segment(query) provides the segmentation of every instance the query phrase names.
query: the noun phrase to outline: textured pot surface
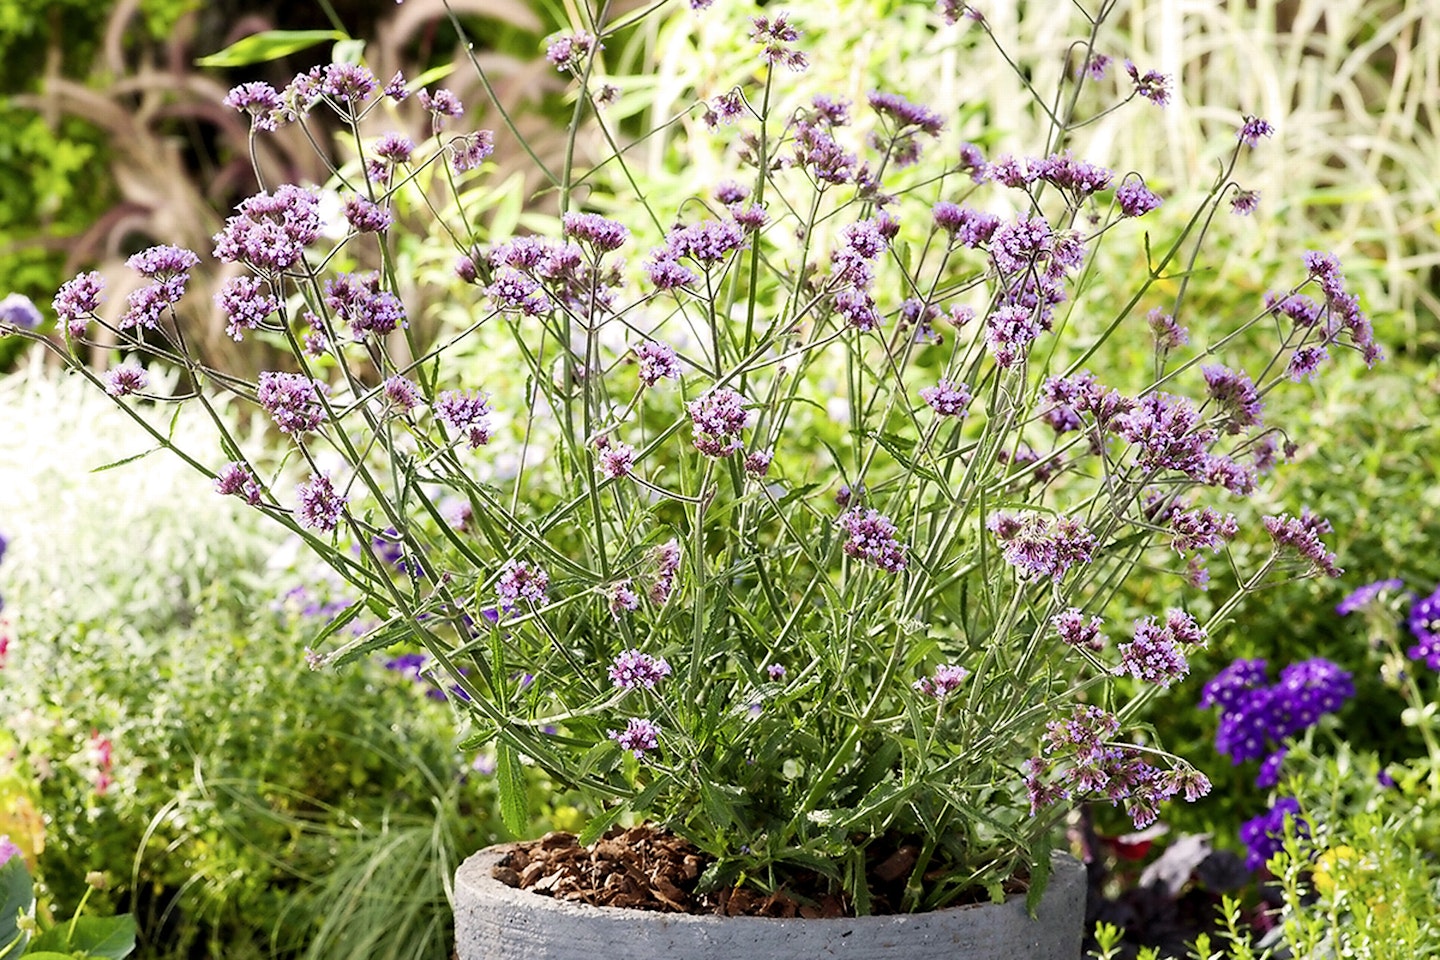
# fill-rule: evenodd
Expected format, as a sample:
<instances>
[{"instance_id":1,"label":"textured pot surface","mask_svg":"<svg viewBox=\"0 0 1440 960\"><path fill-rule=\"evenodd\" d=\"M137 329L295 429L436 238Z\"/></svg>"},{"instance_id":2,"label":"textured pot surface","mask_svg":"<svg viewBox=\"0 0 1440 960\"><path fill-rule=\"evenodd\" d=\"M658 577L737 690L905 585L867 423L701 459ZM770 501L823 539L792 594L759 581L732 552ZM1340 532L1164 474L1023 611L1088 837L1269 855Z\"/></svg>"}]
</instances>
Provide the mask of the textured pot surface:
<instances>
[{"instance_id":1,"label":"textured pot surface","mask_svg":"<svg viewBox=\"0 0 1440 960\"><path fill-rule=\"evenodd\" d=\"M492 878L492 870L508 848L489 847L466 860L457 871L455 887L456 952L459 960L750 960L813 960L832 957L869 960L1080 960L1085 900L1085 868L1071 857L1057 857L1050 883L1034 919L1027 914L1023 896L1003 903L964 906L928 913L856 918L812 919L698 916L583 905L510 887Z\"/></svg>"}]
</instances>

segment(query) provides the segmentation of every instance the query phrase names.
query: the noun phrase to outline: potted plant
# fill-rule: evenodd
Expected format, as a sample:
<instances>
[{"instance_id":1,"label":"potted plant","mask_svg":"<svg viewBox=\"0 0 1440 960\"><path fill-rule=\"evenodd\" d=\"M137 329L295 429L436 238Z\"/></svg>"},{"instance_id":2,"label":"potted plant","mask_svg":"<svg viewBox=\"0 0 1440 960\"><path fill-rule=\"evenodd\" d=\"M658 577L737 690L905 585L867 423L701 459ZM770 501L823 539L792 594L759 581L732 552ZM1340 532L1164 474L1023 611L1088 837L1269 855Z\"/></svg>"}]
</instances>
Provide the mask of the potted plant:
<instances>
[{"instance_id":1,"label":"potted plant","mask_svg":"<svg viewBox=\"0 0 1440 960\"><path fill-rule=\"evenodd\" d=\"M740 916L754 931L824 928L898 952L898 930L953 941L932 924L980 900L1005 904L1022 929L973 956L1079 953L1078 866L1050 880L1057 833L1074 804L1108 799L1145 827L1169 798L1204 796L1207 778L1135 721L1143 704L1187 672L1186 655L1230 621L1245 596L1285 576L1337 573L1318 517L1281 514L1246 532L1226 503L1254 494L1289 443L1263 416L1264 397L1349 348L1378 359L1370 329L1333 256L1309 252L1252 313L1191 334L1186 293L1208 224L1226 205L1246 214L1258 199L1231 178L1243 154L1274 132L1265 120L1245 116L1213 184L1185 225L1163 241L1136 223L1163 203L1143 178L1086 162L1066 150L1098 89L1164 106L1168 78L1103 56L1096 31L1078 45L1034 155L987 153L961 138L970 122L879 87L858 101L791 90L812 57L796 18L767 8L745 21L750 63L740 80L685 114L726 142L734 177L663 205L626 144L655 132L605 120L619 98L600 56L641 14L604 15L549 41L547 55L573 94L574 117L560 163L534 155L559 218L531 217L536 232L498 232L476 217L494 148L519 136L501 104L502 130L464 132L462 102L448 90L374 77L342 43L337 61L302 74L283 90L247 82L225 100L251 116L255 137L327 110L352 130L355 156L333 162L342 220L328 234L315 188L281 183L240 204L209 251L233 273L216 300L235 339L263 338L288 348L290 364L248 381L194 359L180 301L198 253L159 245L130 258L141 280L118 310L103 305L101 277L81 273L54 298L62 334L44 342L216 485L287 526L354 588L357 600L314 641L313 668L407 650L469 710L473 746L492 750L505 822L524 830L527 767L540 767L590 811L583 828L463 867L456 888L462 958L549 929L547 956L632 954L642 943L729 956L713 917L652 916L664 934L585 933L519 915L522 903L603 918L620 905ZM219 451L179 451L143 408L176 401L209 406L212 391L233 392L265 412L284 456L266 460L218 413ZM432 340L409 323L423 300L412 275L423 252L404 241L412 194L443 217L463 289L434 309L459 319ZM1137 287L1118 303L1090 296L1101 243L1128 245L1149 259ZM1106 621L1122 591L1159 567L1190 586L1130 624ZM1253 560L1233 597L1205 596L1207 557ZM421 145L392 127L402 100L417 106L432 137ZM95 374L80 351L114 340L127 361ZM493 909L464 899L497 879L543 892L509 890ZM1254 373L1223 365L1254 337L1269 345ZM939 19L985 32L984 17L947 2ZM178 368L188 387L154 389L161 368ZM819 955L763 939L765 955ZM684 165L687 139L675 137L665 164ZM663 939L691 927L707 948ZM873 914L882 934L855 932Z\"/></svg>"}]
</instances>

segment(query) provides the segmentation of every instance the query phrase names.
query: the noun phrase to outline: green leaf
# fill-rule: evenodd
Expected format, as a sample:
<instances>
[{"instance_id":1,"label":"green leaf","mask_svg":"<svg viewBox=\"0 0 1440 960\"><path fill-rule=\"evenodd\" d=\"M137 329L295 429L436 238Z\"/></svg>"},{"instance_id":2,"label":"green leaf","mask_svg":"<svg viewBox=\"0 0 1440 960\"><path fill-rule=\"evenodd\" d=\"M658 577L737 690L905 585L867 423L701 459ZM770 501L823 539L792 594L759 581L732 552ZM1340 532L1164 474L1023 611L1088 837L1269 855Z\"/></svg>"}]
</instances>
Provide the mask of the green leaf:
<instances>
[{"instance_id":1,"label":"green leaf","mask_svg":"<svg viewBox=\"0 0 1440 960\"><path fill-rule=\"evenodd\" d=\"M137 928L135 918L130 913L109 917L80 917L75 922L69 945L71 951L84 951L88 957L122 960L134 951L136 944Z\"/></svg>"},{"instance_id":2,"label":"green leaf","mask_svg":"<svg viewBox=\"0 0 1440 960\"><path fill-rule=\"evenodd\" d=\"M528 800L523 769L518 753L513 746L500 740L496 745L497 762L496 777L498 786L502 820L507 829L514 835L524 835L528 826Z\"/></svg>"},{"instance_id":3,"label":"green leaf","mask_svg":"<svg viewBox=\"0 0 1440 960\"><path fill-rule=\"evenodd\" d=\"M19 937L18 950L12 950L12 954L22 953L29 939L29 935L20 933L16 921L19 913L30 914L34 904L34 894L33 883L20 856L14 856L0 867L0 950L3 950Z\"/></svg>"},{"instance_id":4,"label":"green leaf","mask_svg":"<svg viewBox=\"0 0 1440 960\"><path fill-rule=\"evenodd\" d=\"M100 466L92 469L90 473L97 473L107 471L141 459L165 448L161 446L157 446L141 452Z\"/></svg>"},{"instance_id":5,"label":"green leaf","mask_svg":"<svg viewBox=\"0 0 1440 960\"><path fill-rule=\"evenodd\" d=\"M197 65L203 67L237 67L276 60L298 51L329 41L341 41L349 39L345 33L337 30L313 30L295 31L273 30L253 34L212 55L198 59Z\"/></svg>"},{"instance_id":6,"label":"green leaf","mask_svg":"<svg viewBox=\"0 0 1440 960\"><path fill-rule=\"evenodd\" d=\"M1036 915L1036 911L1047 888L1051 875L1051 835L1046 833L1041 835L1034 850L1029 889L1026 902L1027 911L1033 919Z\"/></svg>"},{"instance_id":7,"label":"green leaf","mask_svg":"<svg viewBox=\"0 0 1440 960\"><path fill-rule=\"evenodd\" d=\"M623 802L612 807L603 813L590 818L583 830L578 834L576 842L583 847L587 847L597 841L630 807L629 802Z\"/></svg>"},{"instance_id":8,"label":"green leaf","mask_svg":"<svg viewBox=\"0 0 1440 960\"><path fill-rule=\"evenodd\" d=\"M346 648L333 660L333 665L338 667L358 660L377 650L383 649L412 636L411 627L402 621L397 621L383 625L351 647Z\"/></svg>"},{"instance_id":9,"label":"green leaf","mask_svg":"<svg viewBox=\"0 0 1440 960\"><path fill-rule=\"evenodd\" d=\"M350 605L327 624L311 642L311 648L318 651L326 640L354 620L365 605L365 600L360 600Z\"/></svg>"},{"instance_id":10,"label":"green leaf","mask_svg":"<svg viewBox=\"0 0 1440 960\"><path fill-rule=\"evenodd\" d=\"M364 40L356 39L346 39L336 42L332 52L332 62L346 64L357 65L361 62L366 44Z\"/></svg>"}]
</instances>

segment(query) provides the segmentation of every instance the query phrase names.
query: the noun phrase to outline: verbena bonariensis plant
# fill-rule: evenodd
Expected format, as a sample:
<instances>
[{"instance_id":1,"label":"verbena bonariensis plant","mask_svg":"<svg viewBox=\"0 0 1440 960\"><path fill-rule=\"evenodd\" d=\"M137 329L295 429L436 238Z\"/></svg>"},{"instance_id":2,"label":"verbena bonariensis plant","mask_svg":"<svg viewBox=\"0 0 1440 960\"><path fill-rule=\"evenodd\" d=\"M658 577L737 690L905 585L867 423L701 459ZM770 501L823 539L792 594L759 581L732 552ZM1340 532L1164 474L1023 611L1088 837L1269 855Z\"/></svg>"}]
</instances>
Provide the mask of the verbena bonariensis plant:
<instances>
[{"instance_id":1,"label":"verbena bonariensis plant","mask_svg":"<svg viewBox=\"0 0 1440 960\"><path fill-rule=\"evenodd\" d=\"M1125 585L1176 567L1200 599L1209 554L1230 554L1241 525L1224 503L1253 494L1289 440L1262 416L1267 393L1311 376L1340 347L1379 357L1367 322L1332 256L1314 252L1247 318L1219 318L1205 349L1189 348L1184 303L1206 230L1224 205L1254 209L1231 176L1241 155L1272 132L1265 120L1247 118L1203 202L1160 248L1135 223L1163 202L1137 174L1120 174L1067 153L1070 132L1119 102L1084 112L1108 67L1093 32L1068 52L1079 68L1041 109L1052 122L1035 156L984 156L933 109L880 89L859 105L822 93L792 111L777 106L810 56L794 17L769 10L748 23L754 58L746 82L691 109L732 142L735 177L706 196L659 208L600 110L614 98L599 51L631 23L597 16L547 49L576 92L572 142L592 122L613 147L601 168L546 170L561 210L558 233L488 238L463 216L465 188L483 180L492 132L454 133L464 108L447 90L413 91L435 118L428 146L368 128L411 89L345 62L310 71L280 93L260 83L236 87L226 102L251 114L257 136L325 107L353 127L357 156L335 174L347 221L339 240L325 239L315 189L283 183L242 203L215 239L214 258L244 268L219 295L234 337L277 337L294 362L248 383L193 359L179 302L198 254L166 246L139 252L130 264L151 281L108 317L95 275L82 273L54 298L65 337L51 346L175 448L136 408L235 392L270 415L293 471L249 463L223 417L214 417L225 453L176 450L216 485L290 527L361 597L316 643L311 666L335 666L398 644L419 644L469 707L479 743L494 741L505 818L523 827L523 768L531 762L590 801L586 841L622 818L648 818L683 834L716 859L704 882L780 885L791 870L819 871L868 912L867 846L914 841L900 909L931 909L1029 870L1042 888L1055 829L1075 803L1106 798L1145 826L1170 796L1201 797L1209 781L1135 719L1145 701L1187 673L1186 655L1232 618L1245 595L1286 576L1338 573L1311 514L1268 516L1236 595L1164 607L1128 626L1102 619ZM432 175L456 191L454 239L467 326L423 353L405 339L409 284L389 212L395 194ZM146 368L131 360L98 378L73 359L100 326L145 364L178 366L196 389L182 397L148 393ZM1148 265L1125 303L1086 299L1094 251L1103 242L1132 245ZM1153 342L1151 369L1092 370L1115 336ZM1167 101L1168 79L1127 63L1115 72L1128 100ZM1251 373L1222 365L1257 337L1270 344ZM339 630L364 614L379 619L357 639Z\"/></svg>"}]
</instances>

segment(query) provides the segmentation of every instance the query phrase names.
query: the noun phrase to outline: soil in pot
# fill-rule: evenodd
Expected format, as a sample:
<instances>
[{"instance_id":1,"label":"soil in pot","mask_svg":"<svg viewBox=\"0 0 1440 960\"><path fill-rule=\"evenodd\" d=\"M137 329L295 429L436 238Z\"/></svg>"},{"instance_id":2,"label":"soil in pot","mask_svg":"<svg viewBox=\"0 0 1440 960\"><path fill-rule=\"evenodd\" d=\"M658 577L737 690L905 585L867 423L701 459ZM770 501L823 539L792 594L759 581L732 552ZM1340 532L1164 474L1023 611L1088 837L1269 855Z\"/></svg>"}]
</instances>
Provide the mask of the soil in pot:
<instances>
[{"instance_id":1,"label":"soil in pot","mask_svg":"<svg viewBox=\"0 0 1440 960\"><path fill-rule=\"evenodd\" d=\"M574 834L556 832L533 841L512 845L492 875L506 885L562 900L593 905L685 914L790 918L833 918L855 915L848 897L831 890L829 881L819 874L800 872L790 877L782 888L771 893L740 887L698 892L698 882L712 860L685 839L645 824L627 829L613 829L588 849L577 844ZM871 845L867 856L872 915L895 914L920 847L899 837L886 837ZM1027 888L1022 877L1007 885L1006 894L1021 893ZM976 897L959 903L974 902L984 898L983 891Z\"/></svg>"}]
</instances>

